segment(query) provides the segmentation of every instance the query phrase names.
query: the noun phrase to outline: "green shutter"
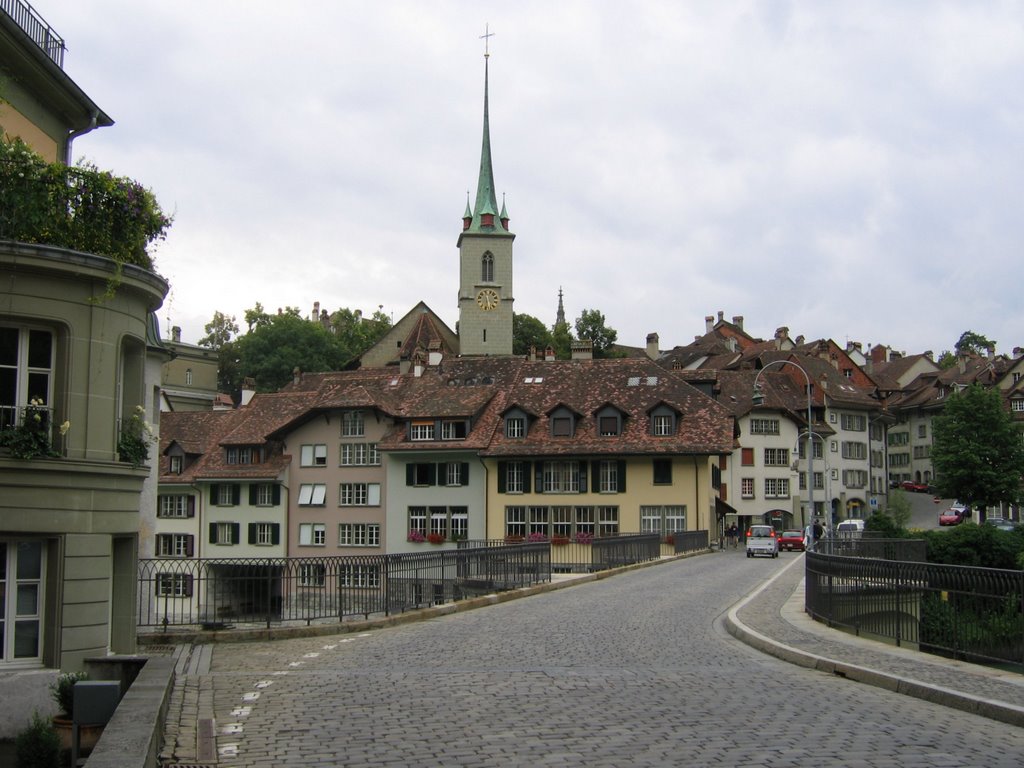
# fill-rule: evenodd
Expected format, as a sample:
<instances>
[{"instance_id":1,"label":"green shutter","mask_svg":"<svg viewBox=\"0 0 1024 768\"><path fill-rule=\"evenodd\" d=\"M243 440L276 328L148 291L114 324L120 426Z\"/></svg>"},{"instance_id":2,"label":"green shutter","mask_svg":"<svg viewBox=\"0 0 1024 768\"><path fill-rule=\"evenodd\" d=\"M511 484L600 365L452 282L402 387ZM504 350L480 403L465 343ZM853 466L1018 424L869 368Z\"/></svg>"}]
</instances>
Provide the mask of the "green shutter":
<instances>
[{"instance_id":1,"label":"green shutter","mask_svg":"<svg viewBox=\"0 0 1024 768\"><path fill-rule=\"evenodd\" d=\"M232 504L236 506L240 504L241 488L240 484L232 484Z\"/></svg>"},{"instance_id":2,"label":"green shutter","mask_svg":"<svg viewBox=\"0 0 1024 768\"><path fill-rule=\"evenodd\" d=\"M586 493L588 484L587 481L587 474L588 462L584 461L578 461L579 471L579 488L581 493Z\"/></svg>"},{"instance_id":3,"label":"green shutter","mask_svg":"<svg viewBox=\"0 0 1024 768\"><path fill-rule=\"evenodd\" d=\"M618 493L626 493L626 460L619 460L617 463L617 471Z\"/></svg>"},{"instance_id":4,"label":"green shutter","mask_svg":"<svg viewBox=\"0 0 1024 768\"><path fill-rule=\"evenodd\" d=\"M470 464L467 462L463 462L460 469L461 485L464 486L469 486L470 468Z\"/></svg>"},{"instance_id":5,"label":"green shutter","mask_svg":"<svg viewBox=\"0 0 1024 768\"><path fill-rule=\"evenodd\" d=\"M232 523L232 542L238 543L241 541L240 536L240 523Z\"/></svg>"},{"instance_id":6,"label":"green shutter","mask_svg":"<svg viewBox=\"0 0 1024 768\"><path fill-rule=\"evenodd\" d=\"M271 527L271 543L274 545L278 545L280 542L280 525L275 523Z\"/></svg>"},{"instance_id":7,"label":"green shutter","mask_svg":"<svg viewBox=\"0 0 1024 768\"><path fill-rule=\"evenodd\" d=\"M209 525L209 543L213 544L217 544L217 524L212 522Z\"/></svg>"},{"instance_id":8,"label":"green shutter","mask_svg":"<svg viewBox=\"0 0 1024 768\"><path fill-rule=\"evenodd\" d=\"M506 493L507 486L506 484L508 465L508 461L499 461L497 464L497 493Z\"/></svg>"},{"instance_id":9,"label":"green shutter","mask_svg":"<svg viewBox=\"0 0 1024 768\"><path fill-rule=\"evenodd\" d=\"M257 540L257 527L258 527L257 523L248 523L248 543L251 545L256 544Z\"/></svg>"},{"instance_id":10,"label":"green shutter","mask_svg":"<svg viewBox=\"0 0 1024 768\"><path fill-rule=\"evenodd\" d=\"M211 484L210 489L210 505L216 505L218 501L218 484Z\"/></svg>"},{"instance_id":11,"label":"green shutter","mask_svg":"<svg viewBox=\"0 0 1024 768\"><path fill-rule=\"evenodd\" d=\"M413 486L415 483L415 465L411 463L406 464L406 486Z\"/></svg>"},{"instance_id":12,"label":"green shutter","mask_svg":"<svg viewBox=\"0 0 1024 768\"><path fill-rule=\"evenodd\" d=\"M248 487L248 494L249 498L248 501L249 506L256 506L257 502L257 483L250 483Z\"/></svg>"},{"instance_id":13,"label":"green shutter","mask_svg":"<svg viewBox=\"0 0 1024 768\"><path fill-rule=\"evenodd\" d=\"M538 460L534 462L535 486L536 490L538 493L542 492L543 487L543 461Z\"/></svg>"},{"instance_id":14,"label":"green shutter","mask_svg":"<svg viewBox=\"0 0 1024 768\"><path fill-rule=\"evenodd\" d=\"M591 475L591 491L595 493L600 492L600 461L595 461L591 463L590 471Z\"/></svg>"},{"instance_id":15,"label":"green shutter","mask_svg":"<svg viewBox=\"0 0 1024 768\"><path fill-rule=\"evenodd\" d=\"M427 485L438 485L438 479L437 464L433 463L430 463L426 465L427 467Z\"/></svg>"},{"instance_id":16,"label":"green shutter","mask_svg":"<svg viewBox=\"0 0 1024 768\"><path fill-rule=\"evenodd\" d=\"M274 484L272 488L272 504L276 506L280 505L281 495L281 488L279 484Z\"/></svg>"},{"instance_id":17,"label":"green shutter","mask_svg":"<svg viewBox=\"0 0 1024 768\"><path fill-rule=\"evenodd\" d=\"M531 481L530 462L523 462L523 493L531 493Z\"/></svg>"}]
</instances>

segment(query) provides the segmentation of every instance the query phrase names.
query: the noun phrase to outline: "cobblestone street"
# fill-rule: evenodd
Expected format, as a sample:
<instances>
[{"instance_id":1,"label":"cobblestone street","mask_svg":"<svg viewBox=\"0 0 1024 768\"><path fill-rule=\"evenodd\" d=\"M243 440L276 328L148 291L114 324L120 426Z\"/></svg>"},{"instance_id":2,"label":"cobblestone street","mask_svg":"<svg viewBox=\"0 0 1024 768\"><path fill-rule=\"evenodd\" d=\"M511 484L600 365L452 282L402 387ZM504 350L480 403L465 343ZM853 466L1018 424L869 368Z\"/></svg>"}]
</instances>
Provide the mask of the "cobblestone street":
<instances>
[{"instance_id":1,"label":"cobblestone street","mask_svg":"<svg viewBox=\"0 0 1024 768\"><path fill-rule=\"evenodd\" d=\"M218 765L241 766L691 766L1019 766L1024 749L1024 730L790 664L763 655L727 635L720 619L730 606L798 555L785 554L777 560L746 560L741 550L686 559L485 608L361 634L214 646L208 674L190 675L187 684L198 687L198 711L213 711ZM189 758L190 735L180 741L175 757L182 764Z\"/></svg>"}]
</instances>

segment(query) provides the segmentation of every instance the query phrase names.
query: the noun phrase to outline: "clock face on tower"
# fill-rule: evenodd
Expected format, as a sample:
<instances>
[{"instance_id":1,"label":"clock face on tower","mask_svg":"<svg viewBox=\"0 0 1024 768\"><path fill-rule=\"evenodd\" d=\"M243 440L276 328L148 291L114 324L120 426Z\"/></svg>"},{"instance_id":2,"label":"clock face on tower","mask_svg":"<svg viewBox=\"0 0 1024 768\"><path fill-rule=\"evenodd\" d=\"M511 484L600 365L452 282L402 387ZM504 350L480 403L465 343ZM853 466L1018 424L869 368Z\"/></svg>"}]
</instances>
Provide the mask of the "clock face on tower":
<instances>
[{"instance_id":1,"label":"clock face on tower","mask_svg":"<svg viewBox=\"0 0 1024 768\"><path fill-rule=\"evenodd\" d=\"M476 298L477 305L484 311L490 311L498 307L500 299L496 291L488 288L479 291Z\"/></svg>"}]
</instances>

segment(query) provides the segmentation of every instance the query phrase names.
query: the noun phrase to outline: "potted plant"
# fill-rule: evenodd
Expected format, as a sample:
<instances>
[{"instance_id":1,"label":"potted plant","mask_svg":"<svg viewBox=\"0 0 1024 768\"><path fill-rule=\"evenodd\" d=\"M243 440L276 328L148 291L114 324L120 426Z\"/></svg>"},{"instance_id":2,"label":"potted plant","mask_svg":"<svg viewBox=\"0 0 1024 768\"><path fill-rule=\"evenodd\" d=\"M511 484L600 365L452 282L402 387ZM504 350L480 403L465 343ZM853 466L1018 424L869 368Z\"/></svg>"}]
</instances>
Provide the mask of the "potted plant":
<instances>
[{"instance_id":1,"label":"potted plant","mask_svg":"<svg viewBox=\"0 0 1024 768\"><path fill-rule=\"evenodd\" d=\"M152 428L144 419L145 410L142 405L137 405L131 417L123 423L119 436L117 450L120 461L129 463L135 468L141 467L149 458L149 443L154 440Z\"/></svg>"},{"instance_id":2,"label":"potted plant","mask_svg":"<svg viewBox=\"0 0 1024 768\"><path fill-rule=\"evenodd\" d=\"M568 545L570 541L568 537L564 536L556 535L551 538L551 544L555 546L563 546Z\"/></svg>"},{"instance_id":3,"label":"potted plant","mask_svg":"<svg viewBox=\"0 0 1024 768\"><path fill-rule=\"evenodd\" d=\"M437 545L441 544L445 542L446 538L443 534L434 532L428 533L426 539L429 543Z\"/></svg>"},{"instance_id":4,"label":"potted plant","mask_svg":"<svg viewBox=\"0 0 1024 768\"><path fill-rule=\"evenodd\" d=\"M61 712L52 719L53 727L58 735L61 748L69 751L72 746L72 736L74 693L74 687L77 682L87 680L89 675L85 672L69 672L60 674L57 679L50 687L51 696ZM98 741L104 725L79 723L79 750L81 755L89 754Z\"/></svg>"},{"instance_id":5,"label":"potted plant","mask_svg":"<svg viewBox=\"0 0 1024 768\"><path fill-rule=\"evenodd\" d=\"M504 540L506 544L517 544L523 542L523 537L520 535L507 535Z\"/></svg>"},{"instance_id":6,"label":"potted plant","mask_svg":"<svg viewBox=\"0 0 1024 768\"><path fill-rule=\"evenodd\" d=\"M51 446L51 416L43 401L37 398L32 398L27 406L21 411L21 422L0 430L0 448L6 448L10 456L17 459L28 460L43 457L54 457L59 455ZM70 422L66 422L60 426L60 434L64 435L70 427Z\"/></svg>"},{"instance_id":7,"label":"potted plant","mask_svg":"<svg viewBox=\"0 0 1024 768\"><path fill-rule=\"evenodd\" d=\"M413 530L409 532L407 537L407 541L413 543L422 543L426 540L426 536L422 531L418 530Z\"/></svg>"},{"instance_id":8,"label":"potted plant","mask_svg":"<svg viewBox=\"0 0 1024 768\"><path fill-rule=\"evenodd\" d=\"M530 543L544 543L548 542L548 537L544 533L538 532L531 532L527 537L527 541Z\"/></svg>"},{"instance_id":9,"label":"potted plant","mask_svg":"<svg viewBox=\"0 0 1024 768\"><path fill-rule=\"evenodd\" d=\"M584 531L578 531L574 537L574 541L579 544L592 544L594 538L592 533Z\"/></svg>"}]
</instances>

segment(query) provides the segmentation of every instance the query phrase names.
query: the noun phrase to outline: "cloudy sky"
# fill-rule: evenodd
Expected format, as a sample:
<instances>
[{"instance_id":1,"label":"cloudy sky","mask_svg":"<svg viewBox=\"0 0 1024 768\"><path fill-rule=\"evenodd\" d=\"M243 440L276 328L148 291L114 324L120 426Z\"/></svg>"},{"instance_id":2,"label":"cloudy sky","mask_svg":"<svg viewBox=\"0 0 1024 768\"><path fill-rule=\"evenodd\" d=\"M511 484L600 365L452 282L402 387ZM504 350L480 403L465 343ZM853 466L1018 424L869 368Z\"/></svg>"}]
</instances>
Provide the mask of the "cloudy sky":
<instances>
[{"instance_id":1,"label":"cloudy sky","mask_svg":"<svg viewBox=\"0 0 1024 768\"><path fill-rule=\"evenodd\" d=\"M551 324L561 285L570 321L585 308L601 309L623 343L642 346L647 332L658 331L663 347L687 343L703 331L705 314L744 315L747 332L767 339L781 325L808 337L884 344L906 352L949 349L967 328L997 340L999 353L1024 345L1021 278L1024 213L1024 5L1020 2L738 2L509 2L489 8L478 2L95 0L79 3L38 0L32 4L68 43L65 70L117 123L77 140L72 154L149 186L176 223L156 254L158 269L173 285L160 322L183 327L183 341L197 341L215 309L239 316L252 305L382 309L397 320L421 298L454 327L457 317L457 242L467 191L475 192L481 138L485 23L490 30L490 114L496 188L505 198L515 234L515 309Z\"/></svg>"}]
</instances>

